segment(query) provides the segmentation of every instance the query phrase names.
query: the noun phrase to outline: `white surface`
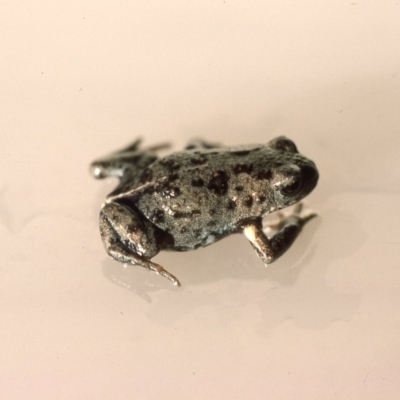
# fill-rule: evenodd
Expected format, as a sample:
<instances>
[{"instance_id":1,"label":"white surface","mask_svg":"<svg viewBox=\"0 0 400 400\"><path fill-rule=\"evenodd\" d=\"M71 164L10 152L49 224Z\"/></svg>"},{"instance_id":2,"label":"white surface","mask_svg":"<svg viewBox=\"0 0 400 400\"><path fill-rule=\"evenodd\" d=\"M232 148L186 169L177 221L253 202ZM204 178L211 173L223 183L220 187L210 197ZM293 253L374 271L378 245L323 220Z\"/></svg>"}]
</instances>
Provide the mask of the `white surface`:
<instances>
[{"instance_id":1,"label":"white surface","mask_svg":"<svg viewBox=\"0 0 400 400\"><path fill-rule=\"evenodd\" d=\"M1 306L0 377L1 399L397 399L400 388L400 245L399 222L400 200L400 48L400 4L395 1L173 1L70 1L4 2L1 14L1 74L0 243L0 302ZM290 252L265 270L243 235L237 235L205 249L184 253L162 253L155 259L179 277L184 287L176 289L169 282L138 268L125 269L107 257L98 234L97 215L105 194L116 184L93 181L86 170L91 160L142 136L150 144L172 140L177 150L190 138L198 136L230 144L264 142L280 134L293 138L301 151L317 163L321 175L319 186L306 202L321 215L309 224Z\"/></svg>"}]
</instances>

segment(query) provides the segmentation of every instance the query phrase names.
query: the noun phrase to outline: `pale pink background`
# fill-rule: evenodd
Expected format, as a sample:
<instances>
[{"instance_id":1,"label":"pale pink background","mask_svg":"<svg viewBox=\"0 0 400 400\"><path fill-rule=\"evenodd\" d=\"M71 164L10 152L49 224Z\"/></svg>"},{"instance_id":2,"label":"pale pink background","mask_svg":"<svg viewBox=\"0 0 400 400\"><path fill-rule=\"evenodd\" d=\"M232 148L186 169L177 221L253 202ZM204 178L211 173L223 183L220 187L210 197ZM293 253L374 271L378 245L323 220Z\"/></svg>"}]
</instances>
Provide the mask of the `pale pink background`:
<instances>
[{"instance_id":1,"label":"pale pink background","mask_svg":"<svg viewBox=\"0 0 400 400\"><path fill-rule=\"evenodd\" d=\"M400 388L400 80L400 4L396 1L252 1L193 1L51 0L29 1L2 1L0 17L1 88L0 227L0 390L2 399L398 399ZM320 184L306 202L321 215L309 224L289 253L266 270L241 234L196 252L159 254L155 259L179 277L184 286L180 288L139 268L125 269L107 257L99 237L97 217L101 203L116 182L95 182L88 174L88 162L142 135L148 145L171 140L177 150L192 136L232 144L265 142L279 134L293 138L302 152L317 162L321 177Z\"/></svg>"}]
</instances>

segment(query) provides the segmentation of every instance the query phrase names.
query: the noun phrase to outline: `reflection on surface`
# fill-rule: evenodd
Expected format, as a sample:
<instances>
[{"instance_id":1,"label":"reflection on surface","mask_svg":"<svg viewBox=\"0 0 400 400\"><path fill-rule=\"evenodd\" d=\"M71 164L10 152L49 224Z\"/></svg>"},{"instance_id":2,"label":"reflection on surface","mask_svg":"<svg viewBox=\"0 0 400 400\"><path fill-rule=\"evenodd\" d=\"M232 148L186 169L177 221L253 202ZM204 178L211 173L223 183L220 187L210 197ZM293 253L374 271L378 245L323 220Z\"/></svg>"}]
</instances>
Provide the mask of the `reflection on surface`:
<instances>
[{"instance_id":1,"label":"reflection on surface","mask_svg":"<svg viewBox=\"0 0 400 400\"><path fill-rule=\"evenodd\" d=\"M335 265L336 261L345 259L357 251L366 237L352 216L343 215L332 209L323 211L324 218L319 218L310 223L290 250L279 260L265 269L262 264L242 235L235 235L215 244L211 247L184 253L163 253L158 257L158 261L181 279L183 287L178 289L161 277L134 266L125 267L109 258L103 265L104 275L114 283L129 290L147 302L152 303L147 313L149 319L158 324L171 327L188 316L195 317L202 310L212 314L223 326L247 318L246 315L258 314L259 325L255 328L262 335L267 334L285 321L292 320L296 325L307 328L322 328L338 320L348 320L356 310L361 298L355 293L337 293L327 280L327 268ZM318 235L318 246L326 248L316 251L317 244L309 244L314 235ZM328 254L332 255L328 258L317 259L315 254ZM341 234L353 230L351 237Z\"/></svg>"}]
</instances>

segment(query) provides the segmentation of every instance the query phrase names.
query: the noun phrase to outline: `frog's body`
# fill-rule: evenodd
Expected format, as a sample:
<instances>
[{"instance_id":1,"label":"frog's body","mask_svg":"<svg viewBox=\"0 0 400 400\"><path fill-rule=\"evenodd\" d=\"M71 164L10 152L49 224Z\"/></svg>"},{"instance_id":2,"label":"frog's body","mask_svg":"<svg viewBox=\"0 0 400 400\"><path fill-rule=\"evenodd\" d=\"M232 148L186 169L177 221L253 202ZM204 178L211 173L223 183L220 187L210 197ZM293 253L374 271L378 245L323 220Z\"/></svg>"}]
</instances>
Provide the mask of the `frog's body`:
<instances>
[{"instance_id":1,"label":"frog's body","mask_svg":"<svg viewBox=\"0 0 400 400\"><path fill-rule=\"evenodd\" d=\"M155 152L158 148L139 150L139 142L106 158L95 161L92 165L95 177L120 176L120 185L108 197L100 215L100 227L104 243L109 254L119 261L141 265L162 274L178 284L177 280L160 266L148 260L162 249L184 251L206 246L232 233L243 231L265 263L271 262L282 254L292 243L304 224L312 215L301 217L296 213L281 223L281 229L270 241L262 231L261 220L264 215L297 203L315 187L318 179L318 173L314 163L298 153L294 143L281 136L261 146L216 147L200 141L181 152L177 152L163 158L157 158Z\"/></svg>"}]
</instances>

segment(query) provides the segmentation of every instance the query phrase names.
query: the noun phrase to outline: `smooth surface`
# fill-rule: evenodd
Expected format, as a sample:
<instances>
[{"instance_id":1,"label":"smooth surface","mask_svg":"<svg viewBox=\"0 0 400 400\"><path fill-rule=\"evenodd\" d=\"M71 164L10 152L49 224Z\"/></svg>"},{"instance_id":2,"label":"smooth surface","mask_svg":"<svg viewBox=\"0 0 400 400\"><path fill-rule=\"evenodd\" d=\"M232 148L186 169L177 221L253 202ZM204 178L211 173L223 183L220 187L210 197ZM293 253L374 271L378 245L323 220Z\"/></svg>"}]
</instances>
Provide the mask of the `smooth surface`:
<instances>
[{"instance_id":1,"label":"smooth surface","mask_svg":"<svg viewBox=\"0 0 400 400\"><path fill-rule=\"evenodd\" d=\"M397 399L400 388L400 178L400 4L395 1L179 1L72 1L4 2L0 18L1 50L0 264L0 387L3 399L375 399ZM103 199L116 182L97 182L88 175L88 163L142 135L148 145L171 140L177 150L193 136L231 144L264 142L280 134L293 138L301 152L315 161L321 173L320 184L306 202L321 215L310 223L289 252L265 270L243 235L234 236L205 249L184 253L163 253L154 258L182 280L182 289L139 268L124 268L106 256L98 234L97 217Z\"/></svg>"}]
</instances>

